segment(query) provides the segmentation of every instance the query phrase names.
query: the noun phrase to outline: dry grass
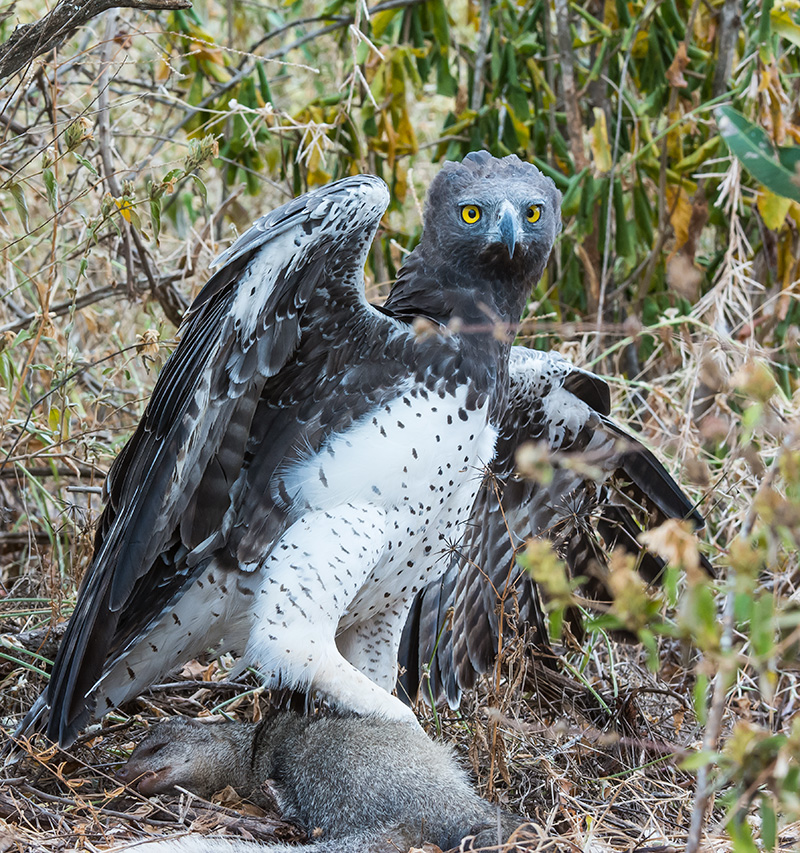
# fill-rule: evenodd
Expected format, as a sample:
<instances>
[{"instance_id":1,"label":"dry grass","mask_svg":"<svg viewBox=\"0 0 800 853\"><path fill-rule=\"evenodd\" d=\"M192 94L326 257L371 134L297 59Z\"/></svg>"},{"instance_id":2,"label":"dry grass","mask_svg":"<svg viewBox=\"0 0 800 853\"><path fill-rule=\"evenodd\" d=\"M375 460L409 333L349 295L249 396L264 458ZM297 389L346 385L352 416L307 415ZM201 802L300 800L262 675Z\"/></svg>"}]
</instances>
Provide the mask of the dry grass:
<instances>
[{"instance_id":1,"label":"dry grass","mask_svg":"<svg viewBox=\"0 0 800 853\"><path fill-rule=\"evenodd\" d=\"M691 700L679 688L649 674L637 648L613 645L593 655L584 674L598 691L613 696L610 672L626 686L615 701L611 721L604 732L576 714L543 715L535 697L503 681L499 693L486 687L469 696L460 714L431 715L429 708L420 707L428 731L456 742L473 767L481 792L530 817L540 837L554 844L540 849L625 850L643 846L652 849L681 845L692 802L692 777L677 767L682 755L697 744L700 732L689 708ZM164 715L211 716L224 712L238 719L258 718L265 700L249 684L231 685L224 671L212 665L190 679L157 689L90 730L69 753L32 748L29 758L6 769L0 812L15 843L59 850L80 847L103 849L129 841L191 828L205 832L223 828L229 834L258 835L252 823L238 811L210 811L206 804L183 797L148 801L119 786L112 773L148 726ZM18 670L8 675L27 699L33 699L44 681ZM196 678L201 674L213 680L204 683ZM260 829L267 837L272 825Z\"/></svg>"},{"instance_id":2,"label":"dry grass","mask_svg":"<svg viewBox=\"0 0 800 853\"><path fill-rule=\"evenodd\" d=\"M692 711L691 681L684 661L687 650L676 643L661 644L661 672L651 673L638 646L595 642L582 674L595 690L612 699L607 725L601 730L564 703L558 715L542 707L536 696L504 679L498 689L488 682L467 697L461 712L433 715L428 707L418 708L429 733L454 741L472 767L481 793L530 818L538 850L606 851L619 850L662 851L683 849L694 798L694 775L681 769L681 760L701 745L702 731ZM5 768L0 802L3 849L109 849L132 841L191 831L260 839L295 838L289 827L224 793L216 805L186 795L146 799L120 786L112 775L149 726L166 715L215 716L224 713L235 719L258 719L267 701L253 682L230 683L226 670L214 664L188 667L183 678L154 690L88 731L68 753L34 747L24 761ZM26 671L5 666L3 672L3 715L34 699L45 680ZM763 718L765 710L752 703L753 685L743 676L729 698L726 728L736 720ZM716 811L704 836L703 850L730 850L722 828L722 811ZM800 826L787 827L781 840L786 850L800 842ZM776 693L776 704L785 703L796 686L785 682ZM520 674L525 655L519 650L508 663L510 672Z\"/></svg>"}]
</instances>

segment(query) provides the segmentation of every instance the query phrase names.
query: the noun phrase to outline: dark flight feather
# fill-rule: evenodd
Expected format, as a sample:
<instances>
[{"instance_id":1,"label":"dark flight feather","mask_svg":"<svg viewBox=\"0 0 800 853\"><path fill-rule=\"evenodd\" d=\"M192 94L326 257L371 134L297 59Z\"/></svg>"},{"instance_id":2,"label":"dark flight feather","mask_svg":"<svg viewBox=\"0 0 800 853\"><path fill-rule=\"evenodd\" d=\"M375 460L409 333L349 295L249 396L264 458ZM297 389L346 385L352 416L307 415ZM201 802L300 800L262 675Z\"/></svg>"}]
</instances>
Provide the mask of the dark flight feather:
<instances>
[{"instance_id":1,"label":"dark flight feather","mask_svg":"<svg viewBox=\"0 0 800 853\"><path fill-rule=\"evenodd\" d=\"M702 528L702 517L652 452L609 419L610 395L605 381L573 366L562 357L515 347L511 357L509 400L500 429L496 454L476 499L458 557L451 560L446 574L418 594L402 637L399 657L404 673L400 676L401 693L458 706L463 691L473 686L477 676L491 670L503 641L524 632L535 655L550 668L556 659L549 642L543 610L535 582L517 563L516 555L530 537L551 538L574 577L587 577L583 594L607 601L611 597L594 568L603 566L606 552L597 538L598 529L609 552L615 545L640 555L639 569L648 582L658 582L664 563L642 548L637 538L643 523L655 525L668 518L685 518ZM547 485L516 474L516 452L529 441L542 443L557 465ZM627 495L633 493L646 508L644 519L634 520ZM585 468L558 467L558 457L571 456L583 460ZM582 470L589 466L598 471L598 483Z\"/></svg>"},{"instance_id":2,"label":"dark flight feather","mask_svg":"<svg viewBox=\"0 0 800 853\"><path fill-rule=\"evenodd\" d=\"M81 586L75 612L58 653L46 699L50 707L49 736L68 743L90 714L92 689L101 674L108 653L142 631L195 575L200 558L191 551L217 535L202 552L221 545L225 515L232 509L231 487L240 475L251 437L252 423L265 383L280 371L299 342L303 313L335 261L340 277L327 283L330 291L351 291L350 301L374 316L360 292L364 260L389 196L381 180L360 176L303 196L264 217L217 260L220 267L198 295L180 330L182 341L164 367L146 411L136 431L111 468L106 487L108 501L98 527L93 561ZM273 257L261 262L264 247L272 247ZM325 235L337 233L335 247ZM309 238L305 226L311 224L313 237ZM342 234L342 216L348 225Z\"/></svg>"}]
</instances>

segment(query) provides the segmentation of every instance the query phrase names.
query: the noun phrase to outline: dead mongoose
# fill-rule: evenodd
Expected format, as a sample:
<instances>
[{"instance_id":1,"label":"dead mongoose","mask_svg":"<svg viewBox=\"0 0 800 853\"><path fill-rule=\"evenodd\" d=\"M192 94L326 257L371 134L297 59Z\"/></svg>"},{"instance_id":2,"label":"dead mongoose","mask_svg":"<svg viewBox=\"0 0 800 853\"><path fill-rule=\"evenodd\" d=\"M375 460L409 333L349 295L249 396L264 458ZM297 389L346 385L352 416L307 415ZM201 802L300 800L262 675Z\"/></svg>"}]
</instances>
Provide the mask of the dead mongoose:
<instances>
[{"instance_id":1,"label":"dead mongoose","mask_svg":"<svg viewBox=\"0 0 800 853\"><path fill-rule=\"evenodd\" d=\"M497 848L523 823L525 819L502 812L474 793L450 746L432 740L419 728L403 723L363 717L308 717L281 710L256 723L200 722L176 717L159 725L140 743L118 775L122 781L136 785L142 794L164 793L177 785L206 797L230 784L239 794L263 801L262 785L269 779L284 818L300 825L310 835L322 839L306 846L264 845L194 836L136 846L137 853L264 853L290 850L320 853L397 853L428 842L446 850L459 846L463 838L474 835L473 848Z\"/></svg>"}]
</instances>

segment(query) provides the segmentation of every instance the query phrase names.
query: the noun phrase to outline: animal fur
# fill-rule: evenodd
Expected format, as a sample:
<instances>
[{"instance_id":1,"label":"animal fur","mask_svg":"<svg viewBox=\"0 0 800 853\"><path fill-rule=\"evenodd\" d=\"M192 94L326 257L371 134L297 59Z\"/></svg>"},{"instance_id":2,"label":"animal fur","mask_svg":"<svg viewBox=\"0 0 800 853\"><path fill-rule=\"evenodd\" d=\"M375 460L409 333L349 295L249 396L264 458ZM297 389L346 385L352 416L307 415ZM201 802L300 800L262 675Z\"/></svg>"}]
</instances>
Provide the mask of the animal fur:
<instances>
[{"instance_id":1,"label":"animal fur","mask_svg":"<svg viewBox=\"0 0 800 853\"><path fill-rule=\"evenodd\" d=\"M206 797L228 785L257 802L264 803L264 784L269 780L282 816L319 840L301 848L279 844L265 846L233 840L193 836L136 846L137 853L276 853L290 850L320 853L395 853L431 843L444 850L459 847L466 836L474 837L462 849L494 848L506 841L525 820L489 804L475 793L450 746L430 740L421 730L409 724L355 716L308 718L292 712L277 712L258 723L204 723L177 717L159 725L140 743L117 776L146 794L165 793L177 785ZM513 845L502 849L521 851L525 848Z\"/></svg>"}]
</instances>

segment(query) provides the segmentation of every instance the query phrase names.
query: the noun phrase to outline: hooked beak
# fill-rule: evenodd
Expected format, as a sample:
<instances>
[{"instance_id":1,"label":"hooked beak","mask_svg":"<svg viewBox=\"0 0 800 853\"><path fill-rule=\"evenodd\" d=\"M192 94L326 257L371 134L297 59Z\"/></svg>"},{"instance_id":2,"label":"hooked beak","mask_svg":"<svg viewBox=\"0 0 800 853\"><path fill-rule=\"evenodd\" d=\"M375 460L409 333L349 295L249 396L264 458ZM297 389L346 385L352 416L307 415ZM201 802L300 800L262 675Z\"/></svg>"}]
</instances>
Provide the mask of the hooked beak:
<instances>
[{"instance_id":1,"label":"hooked beak","mask_svg":"<svg viewBox=\"0 0 800 853\"><path fill-rule=\"evenodd\" d=\"M498 230L500 238L500 242L507 248L509 254L509 258L513 258L517 240L517 227L514 212L506 207L503 211L498 224Z\"/></svg>"}]
</instances>

